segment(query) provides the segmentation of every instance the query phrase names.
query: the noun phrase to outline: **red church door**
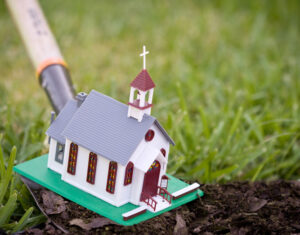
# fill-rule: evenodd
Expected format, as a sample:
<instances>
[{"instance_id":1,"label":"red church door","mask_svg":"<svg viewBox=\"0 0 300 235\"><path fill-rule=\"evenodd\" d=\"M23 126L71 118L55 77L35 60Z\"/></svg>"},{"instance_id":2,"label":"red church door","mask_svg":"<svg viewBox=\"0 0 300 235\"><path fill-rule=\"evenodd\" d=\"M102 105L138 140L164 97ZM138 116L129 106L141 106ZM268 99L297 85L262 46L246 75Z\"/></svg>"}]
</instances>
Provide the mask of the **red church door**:
<instances>
[{"instance_id":1,"label":"red church door","mask_svg":"<svg viewBox=\"0 0 300 235\"><path fill-rule=\"evenodd\" d=\"M143 189L142 192L148 195L153 196L157 195L157 189L159 177L160 171L160 164L158 161L154 161L148 170L144 177Z\"/></svg>"}]
</instances>

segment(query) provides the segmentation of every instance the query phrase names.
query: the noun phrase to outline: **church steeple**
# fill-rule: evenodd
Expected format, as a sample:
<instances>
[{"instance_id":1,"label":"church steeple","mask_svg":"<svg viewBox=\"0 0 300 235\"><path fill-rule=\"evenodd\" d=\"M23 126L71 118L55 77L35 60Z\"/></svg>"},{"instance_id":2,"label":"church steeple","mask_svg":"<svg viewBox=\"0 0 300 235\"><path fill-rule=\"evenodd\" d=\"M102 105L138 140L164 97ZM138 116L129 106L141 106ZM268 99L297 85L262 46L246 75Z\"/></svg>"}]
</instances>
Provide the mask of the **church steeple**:
<instances>
[{"instance_id":1,"label":"church steeple","mask_svg":"<svg viewBox=\"0 0 300 235\"><path fill-rule=\"evenodd\" d=\"M129 98L128 117L132 117L136 119L140 122L141 122L144 114L145 113L150 115L151 113L152 102L154 89L155 85L148 72L146 69L146 55L150 53L147 51L145 46L143 46L143 51L144 52L139 55L143 57L143 68L142 70L131 83L130 97Z\"/></svg>"}]
</instances>

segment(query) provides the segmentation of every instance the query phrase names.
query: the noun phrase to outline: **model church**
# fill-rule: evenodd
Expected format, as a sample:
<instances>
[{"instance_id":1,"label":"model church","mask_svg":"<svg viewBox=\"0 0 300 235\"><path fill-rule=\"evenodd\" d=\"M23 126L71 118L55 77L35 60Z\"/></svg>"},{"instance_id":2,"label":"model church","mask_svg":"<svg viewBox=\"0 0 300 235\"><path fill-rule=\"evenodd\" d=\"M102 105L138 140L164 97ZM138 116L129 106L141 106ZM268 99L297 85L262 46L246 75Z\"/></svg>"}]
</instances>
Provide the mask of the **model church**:
<instances>
[{"instance_id":1,"label":"model church","mask_svg":"<svg viewBox=\"0 0 300 235\"><path fill-rule=\"evenodd\" d=\"M137 205L145 205L150 211L157 211L167 207L171 202L170 195L167 190L168 178L166 174L170 144L174 145L173 141L166 131L155 117L151 116L152 102L155 85L146 68L146 52L145 46L142 55L144 64L142 70L131 83L128 106L112 98L93 90L89 94L79 93L74 100L70 100L52 123L46 133L50 139L50 147L48 161L48 168L60 174L62 180L117 207L130 203Z\"/></svg>"}]
</instances>

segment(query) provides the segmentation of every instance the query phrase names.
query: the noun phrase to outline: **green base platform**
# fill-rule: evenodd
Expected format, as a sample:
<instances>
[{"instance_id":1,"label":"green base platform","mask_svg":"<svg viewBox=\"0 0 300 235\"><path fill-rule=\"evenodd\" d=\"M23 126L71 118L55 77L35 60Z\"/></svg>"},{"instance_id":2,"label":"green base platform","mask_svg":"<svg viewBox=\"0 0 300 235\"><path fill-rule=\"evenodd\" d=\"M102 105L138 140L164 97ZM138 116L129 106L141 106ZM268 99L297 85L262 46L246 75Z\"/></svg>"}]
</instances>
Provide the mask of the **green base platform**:
<instances>
[{"instance_id":1,"label":"green base platform","mask_svg":"<svg viewBox=\"0 0 300 235\"><path fill-rule=\"evenodd\" d=\"M149 219L178 207L191 201L197 199L197 194L203 197L203 191L199 190L190 193L178 199L172 201L172 205L165 209L156 213L153 213L149 211L127 221L123 220L122 214L138 207L138 206L128 203L120 207L116 207L102 200L79 189L61 180L61 175L47 168L47 164L48 154L42 156L20 164L14 167L14 171L23 176L35 182L44 187L49 189L66 198L84 207L93 211L122 225L128 226L136 224ZM171 194L189 185L172 176L168 175L169 179L168 190Z\"/></svg>"}]
</instances>

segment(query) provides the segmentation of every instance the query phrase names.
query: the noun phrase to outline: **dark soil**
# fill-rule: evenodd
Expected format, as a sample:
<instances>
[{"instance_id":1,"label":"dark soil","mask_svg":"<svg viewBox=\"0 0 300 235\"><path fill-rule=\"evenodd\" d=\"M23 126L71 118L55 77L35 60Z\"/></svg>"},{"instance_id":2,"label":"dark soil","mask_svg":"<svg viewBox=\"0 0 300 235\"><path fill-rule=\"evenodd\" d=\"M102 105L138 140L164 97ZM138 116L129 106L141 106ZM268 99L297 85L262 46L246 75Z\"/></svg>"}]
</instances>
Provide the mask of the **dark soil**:
<instances>
[{"instance_id":1,"label":"dark soil","mask_svg":"<svg viewBox=\"0 0 300 235\"><path fill-rule=\"evenodd\" d=\"M300 234L300 182L275 181L270 183L258 182L254 183L240 182L226 184L204 185L200 187L205 193L204 198L200 198L181 207L134 226L126 227L115 224L109 220L74 203L66 200L61 200L60 196L49 194L44 190L37 190L34 194L38 197L38 201L42 208L49 213L49 221L41 228L30 229L25 232L28 234L60 234L64 233L53 224L58 224L64 229L72 234L115 234L124 233L130 234L134 233L149 234L246 234Z\"/></svg>"}]
</instances>

